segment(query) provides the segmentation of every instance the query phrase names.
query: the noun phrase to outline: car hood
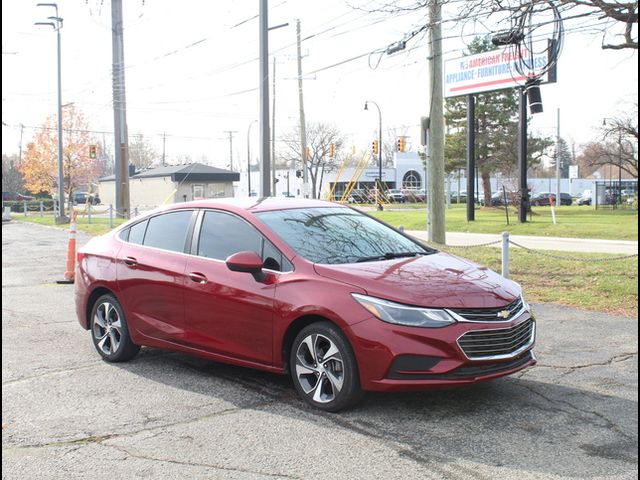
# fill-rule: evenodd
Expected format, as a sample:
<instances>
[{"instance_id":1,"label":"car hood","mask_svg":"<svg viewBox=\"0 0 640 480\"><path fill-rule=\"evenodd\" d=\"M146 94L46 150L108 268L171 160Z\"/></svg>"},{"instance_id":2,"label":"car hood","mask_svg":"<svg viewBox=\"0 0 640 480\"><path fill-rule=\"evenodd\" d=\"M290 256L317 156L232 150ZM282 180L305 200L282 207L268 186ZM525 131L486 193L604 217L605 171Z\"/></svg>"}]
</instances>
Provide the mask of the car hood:
<instances>
[{"instance_id":1,"label":"car hood","mask_svg":"<svg viewBox=\"0 0 640 480\"><path fill-rule=\"evenodd\" d=\"M314 268L319 275L364 289L368 295L410 305L441 308L494 308L504 306L515 300L521 293L519 286L515 283L486 268L450 254L440 252L430 255L390 260L337 265L315 264Z\"/></svg>"}]
</instances>

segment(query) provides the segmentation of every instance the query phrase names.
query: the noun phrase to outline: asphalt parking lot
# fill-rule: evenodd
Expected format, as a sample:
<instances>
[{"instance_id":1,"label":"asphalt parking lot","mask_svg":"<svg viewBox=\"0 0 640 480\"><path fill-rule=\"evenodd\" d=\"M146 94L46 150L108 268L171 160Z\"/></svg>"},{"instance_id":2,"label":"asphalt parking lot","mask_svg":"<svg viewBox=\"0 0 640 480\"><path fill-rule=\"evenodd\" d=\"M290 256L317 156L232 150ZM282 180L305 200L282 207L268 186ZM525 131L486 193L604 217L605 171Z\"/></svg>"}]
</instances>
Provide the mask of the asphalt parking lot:
<instances>
[{"instance_id":1,"label":"asphalt parking lot","mask_svg":"<svg viewBox=\"0 0 640 480\"><path fill-rule=\"evenodd\" d=\"M62 230L14 221L2 226L2 478L101 479L168 478L264 479L269 478L500 479L629 479L638 477L638 320L549 305L533 305L538 321L538 365L515 376L459 390L400 394L370 394L357 409L338 414L316 412L298 399L291 383L287 378L146 348L131 363L115 365L100 361L88 334L76 322L72 286L54 284L63 275L67 234ZM79 235L79 245L89 237Z\"/></svg>"}]
</instances>

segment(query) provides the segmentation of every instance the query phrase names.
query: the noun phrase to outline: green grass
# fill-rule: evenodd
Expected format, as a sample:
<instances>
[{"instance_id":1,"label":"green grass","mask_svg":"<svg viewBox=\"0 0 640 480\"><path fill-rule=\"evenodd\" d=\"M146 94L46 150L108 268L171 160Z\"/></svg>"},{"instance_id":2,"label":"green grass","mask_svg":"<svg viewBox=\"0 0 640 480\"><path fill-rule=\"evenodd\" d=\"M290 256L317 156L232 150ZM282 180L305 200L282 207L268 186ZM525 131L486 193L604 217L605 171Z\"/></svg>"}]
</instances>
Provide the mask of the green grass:
<instances>
[{"instance_id":1,"label":"green grass","mask_svg":"<svg viewBox=\"0 0 640 480\"><path fill-rule=\"evenodd\" d=\"M637 258L618 261L602 262L588 262L552 259L542 255L515 248L510 250L510 278L522 285L526 298L530 301L562 304L590 310L637 317L638 313L638 263ZM470 249L448 249L449 252L469 259L499 272L501 268L501 249L485 247ZM559 252L545 252L551 254L586 259L609 257L614 258L620 255L586 254ZM448 247L442 247L446 252Z\"/></svg>"},{"instance_id":2,"label":"green grass","mask_svg":"<svg viewBox=\"0 0 640 480\"><path fill-rule=\"evenodd\" d=\"M446 211L446 230L454 232L497 233L508 231L512 234L525 235L625 240L638 240L638 212L634 210L597 210L591 207L566 206L556 209L557 225L553 224L550 207L534 207L531 221L523 224L518 224L515 209L509 211L511 225L507 226L504 209L492 208L476 209L476 221L466 222L466 205L455 205ZM397 227L401 225L407 230L426 230L426 209L417 209L414 205L408 208L399 208L395 206L388 206L386 211L373 211L369 213L390 224Z\"/></svg>"},{"instance_id":3,"label":"green grass","mask_svg":"<svg viewBox=\"0 0 640 480\"><path fill-rule=\"evenodd\" d=\"M100 235L106 233L110 230L109 223L109 219L104 217L97 217L93 216L89 224L87 216L79 214L77 218L77 230L85 232L94 235ZM12 213L12 218L18 221L22 221L69 229L69 224L56 225L53 215L47 214L41 217L36 213L31 213L27 216L20 214ZM121 224L126 220L122 219L114 219L113 222L114 227Z\"/></svg>"}]
</instances>

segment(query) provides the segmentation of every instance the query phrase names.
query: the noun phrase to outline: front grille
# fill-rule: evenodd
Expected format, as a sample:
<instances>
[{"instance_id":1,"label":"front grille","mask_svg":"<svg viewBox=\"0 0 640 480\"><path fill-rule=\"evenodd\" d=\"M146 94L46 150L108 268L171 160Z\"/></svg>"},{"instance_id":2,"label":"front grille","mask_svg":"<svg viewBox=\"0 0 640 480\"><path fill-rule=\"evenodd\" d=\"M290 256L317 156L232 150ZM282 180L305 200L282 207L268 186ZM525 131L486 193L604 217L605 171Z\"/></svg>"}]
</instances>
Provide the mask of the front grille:
<instances>
[{"instance_id":1,"label":"front grille","mask_svg":"<svg viewBox=\"0 0 640 480\"><path fill-rule=\"evenodd\" d=\"M490 358L509 358L518 354L533 344L535 329L535 323L532 317L526 320L514 326L508 328L475 330L466 333L458 339L458 344L468 358L479 360Z\"/></svg>"},{"instance_id":2,"label":"front grille","mask_svg":"<svg viewBox=\"0 0 640 480\"><path fill-rule=\"evenodd\" d=\"M479 309L473 308L469 308L449 309L453 312L459 315L468 321L485 322L493 322L498 321L502 322L511 320L523 307L523 302L522 297L519 297L510 304L503 307L493 308L483 308ZM508 311L508 316L499 316L499 314L504 311Z\"/></svg>"}]
</instances>

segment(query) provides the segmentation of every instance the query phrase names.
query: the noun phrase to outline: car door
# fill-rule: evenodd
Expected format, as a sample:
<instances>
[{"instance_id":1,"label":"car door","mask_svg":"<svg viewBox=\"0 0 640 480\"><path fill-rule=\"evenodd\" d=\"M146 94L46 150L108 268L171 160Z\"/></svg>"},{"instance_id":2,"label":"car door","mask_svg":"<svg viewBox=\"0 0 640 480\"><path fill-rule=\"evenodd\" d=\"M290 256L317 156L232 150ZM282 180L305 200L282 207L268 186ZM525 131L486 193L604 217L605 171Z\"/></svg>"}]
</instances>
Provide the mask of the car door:
<instances>
[{"instance_id":1,"label":"car door","mask_svg":"<svg viewBox=\"0 0 640 480\"><path fill-rule=\"evenodd\" d=\"M195 347L223 355L269 365L273 363L272 346L273 314L278 273L282 268L283 261L290 265L272 245L260 233L255 227L239 216L224 211L208 210L202 212L197 224L192 244L192 254L187 261L185 297L185 315L189 330L189 342ZM273 270L261 280L256 280L251 274L230 271L225 263L226 257L241 251L256 251L265 261L265 267Z\"/></svg>"},{"instance_id":2,"label":"car door","mask_svg":"<svg viewBox=\"0 0 640 480\"><path fill-rule=\"evenodd\" d=\"M117 257L117 280L124 309L131 326L136 332L147 337L180 343L184 343L185 329L183 284L187 259L185 249L190 243L190 231L194 225L196 212L192 210L180 210L157 215L131 226Z\"/></svg>"}]
</instances>

